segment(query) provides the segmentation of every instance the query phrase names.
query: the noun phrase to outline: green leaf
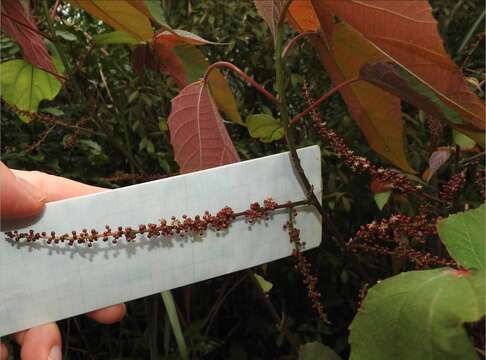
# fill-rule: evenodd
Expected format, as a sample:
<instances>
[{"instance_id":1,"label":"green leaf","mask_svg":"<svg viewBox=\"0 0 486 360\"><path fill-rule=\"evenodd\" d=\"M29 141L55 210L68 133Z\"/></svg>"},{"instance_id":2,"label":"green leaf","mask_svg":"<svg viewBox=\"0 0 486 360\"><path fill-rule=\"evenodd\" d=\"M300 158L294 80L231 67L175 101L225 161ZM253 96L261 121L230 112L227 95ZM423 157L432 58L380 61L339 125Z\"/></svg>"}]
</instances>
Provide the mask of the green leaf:
<instances>
[{"instance_id":1,"label":"green leaf","mask_svg":"<svg viewBox=\"0 0 486 360\"><path fill-rule=\"evenodd\" d=\"M439 221L437 226L440 238L445 245L450 255L462 266L466 268L485 269L485 206L483 203L479 208L452 215L445 219Z\"/></svg>"},{"instance_id":2,"label":"green leaf","mask_svg":"<svg viewBox=\"0 0 486 360\"><path fill-rule=\"evenodd\" d=\"M11 60L0 64L0 74L1 92L2 96L6 102L17 107L21 110L32 112L37 112L39 103L44 99L51 100L58 94L61 88L61 83L56 77L38 68L23 60ZM20 116L23 121L28 122L30 119L25 116Z\"/></svg>"},{"instance_id":3,"label":"green leaf","mask_svg":"<svg viewBox=\"0 0 486 360\"><path fill-rule=\"evenodd\" d=\"M201 79L204 75L208 66L208 64L203 53L196 47L192 45L185 44L174 47L174 51L177 56L181 61L187 78L187 83L192 83Z\"/></svg>"},{"instance_id":4,"label":"green leaf","mask_svg":"<svg viewBox=\"0 0 486 360\"><path fill-rule=\"evenodd\" d=\"M390 191L385 191L387 192L382 192L374 194L374 198L375 202L381 211L388 201L390 197L392 192Z\"/></svg>"},{"instance_id":5,"label":"green leaf","mask_svg":"<svg viewBox=\"0 0 486 360\"><path fill-rule=\"evenodd\" d=\"M261 276L257 274L254 274L254 276L258 283L264 293L267 293L272 289L273 285L273 284Z\"/></svg>"},{"instance_id":6,"label":"green leaf","mask_svg":"<svg viewBox=\"0 0 486 360\"><path fill-rule=\"evenodd\" d=\"M93 36L93 41L98 45L123 44L134 45L139 44L139 41L125 32L121 31L114 31L110 32Z\"/></svg>"},{"instance_id":7,"label":"green leaf","mask_svg":"<svg viewBox=\"0 0 486 360\"><path fill-rule=\"evenodd\" d=\"M166 118L160 118L159 121L159 130L162 131L168 131L168 127L167 120Z\"/></svg>"},{"instance_id":8,"label":"green leaf","mask_svg":"<svg viewBox=\"0 0 486 360\"><path fill-rule=\"evenodd\" d=\"M160 25L164 28L170 29L170 26L168 25L166 17L163 9L160 5L160 2L151 0L144 0L144 3L150 14L157 22Z\"/></svg>"},{"instance_id":9,"label":"green leaf","mask_svg":"<svg viewBox=\"0 0 486 360\"><path fill-rule=\"evenodd\" d=\"M44 112L50 114L54 116L60 116L64 115L64 112L60 109L56 107L46 107L39 110L42 112Z\"/></svg>"},{"instance_id":10,"label":"green leaf","mask_svg":"<svg viewBox=\"0 0 486 360\"><path fill-rule=\"evenodd\" d=\"M472 149L476 144L476 142L472 139L466 135L453 129L453 139L454 143L458 145L463 149Z\"/></svg>"},{"instance_id":11,"label":"green leaf","mask_svg":"<svg viewBox=\"0 0 486 360\"><path fill-rule=\"evenodd\" d=\"M299 355L298 359L301 360L340 360L340 358L330 347L326 346L319 342L311 342L300 346L299 351Z\"/></svg>"},{"instance_id":12,"label":"green leaf","mask_svg":"<svg viewBox=\"0 0 486 360\"><path fill-rule=\"evenodd\" d=\"M255 114L247 117L246 122L250 135L254 138L258 138L261 142L267 143L278 140L282 139L284 135L284 130L279 121L275 119L271 116L266 114Z\"/></svg>"},{"instance_id":13,"label":"green leaf","mask_svg":"<svg viewBox=\"0 0 486 360\"><path fill-rule=\"evenodd\" d=\"M72 33L64 30L56 30L55 32L57 36L58 36L67 41L76 41L78 40L76 36Z\"/></svg>"},{"instance_id":14,"label":"green leaf","mask_svg":"<svg viewBox=\"0 0 486 360\"><path fill-rule=\"evenodd\" d=\"M484 287L485 276L483 272L478 272L441 268L432 270L406 272L385 280L370 289L360 310L350 326L351 359L396 360L406 359L477 360L476 352L463 326L464 323L478 321L484 314Z\"/></svg>"}]
</instances>

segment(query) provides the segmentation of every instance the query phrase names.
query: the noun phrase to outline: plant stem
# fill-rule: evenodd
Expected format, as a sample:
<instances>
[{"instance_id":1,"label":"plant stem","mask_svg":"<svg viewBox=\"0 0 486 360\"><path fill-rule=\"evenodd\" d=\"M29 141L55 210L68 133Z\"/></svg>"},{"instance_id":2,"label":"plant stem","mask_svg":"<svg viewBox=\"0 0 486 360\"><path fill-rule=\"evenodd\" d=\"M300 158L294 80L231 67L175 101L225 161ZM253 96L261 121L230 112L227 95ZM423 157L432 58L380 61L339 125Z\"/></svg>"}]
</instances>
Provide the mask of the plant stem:
<instances>
[{"instance_id":1,"label":"plant stem","mask_svg":"<svg viewBox=\"0 0 486 360\"><path fill-rule=\"evenodd\" d=\"M285 91L285 83L282 52L283 42L284 28L282 24L278 25L275 47L275 61L276 83L279 101L280 120L285 131L285 136L288 146L292 163L300 181L306 192L306 196L324 218L325 214L323 209L319 201L313 191L313 187L305 174L296 150L296 147L294 137L294 129L289 126L289 119L288 106Z\"/></svg>"},{"instance_id":2,"label":"plant stem","mask_svg":"<svg viewBox=\"0 0 486 360\"><path fill-rule=\"evenodd\" d=\"M289 51L294 47L296 43L302 39L302 38L310 36L318 36L320 32L314 31L307 31L301 33L297 35L289 41L285 47L282 52L282 58L285 58L288 54Z\"/></svg>"},{"instance_id":3,"label":"plant stem","mask_svg":"<svg viewBox=\"0 0 486 360\"><path fill-rule=\"evenodd\" d=\"M179 350L181 358L185 360L189 358L188 352L184 337L182 331L172 294L170 290L161 292L161 296L163 300L167 313Z\"/></svg>"}]
</instances>

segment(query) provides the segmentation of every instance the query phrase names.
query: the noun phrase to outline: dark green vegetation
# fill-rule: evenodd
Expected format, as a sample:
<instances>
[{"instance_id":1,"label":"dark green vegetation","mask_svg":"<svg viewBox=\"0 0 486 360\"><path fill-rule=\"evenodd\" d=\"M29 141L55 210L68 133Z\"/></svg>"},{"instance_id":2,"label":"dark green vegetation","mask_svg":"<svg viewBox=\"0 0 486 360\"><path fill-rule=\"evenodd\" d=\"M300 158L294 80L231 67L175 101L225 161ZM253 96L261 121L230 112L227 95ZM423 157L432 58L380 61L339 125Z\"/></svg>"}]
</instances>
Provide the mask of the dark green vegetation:
<instances>
[{"instance_id":1,"label":"dark green vegetation","mask_svg":"<svg viewBox=\"0 0 486 360\"><path fill-rule=\"evenodd\" d=\"M247 273L241 272L173 291L188 347L195 358L218 359L255 359L294 358L297 345L315 341L328 345L344 359L350 355L348 328L367 289L378 281L405 271L428 268L392 255L386 256L360 251L354 253L345 245L362 225L400 213L415 217L423 200L394 193L381 212L376 205L368 176L356 174L336 155L336 148L320 137L307 119L297 133L298 146L320 143L323 153L324 205L332 220L334 232L325 223L321 248L307 253L319 280L318 287L323 294L323 302L331 325L322 323L311 307L299 274L293 268L293 259L285 259L254 270L274 285L268 296L283 321L277 324ZM179 91L173 78L149 71L141 79L132 69L129 47L123 45L94 47L88 36L109 31L108 27L84 12L64 6L63 20L72 19L72 24L54 22L62 48L75 72L54 101L41 103L40 114L53 114L62 123L50 124L40 118L25 124L6 106L2 106L2 160L11 168L39 170L93 184L112 188L177 173L167 126L171 100ZM210 62L229 60L276 94L272 37L251 1L169 1L163 2L168 23L174 28L188 30L206 39L230 44L202 47ZM128 303L128 314L122 323L110 326L99 325L81 316L60 322L67 359L119 359L178 358L176 343L172 338L170 325L159 295ZM472 86L484 80L484 39L480 33L485 20L469 38L467 34L485 7L479 0L452 1L434 0L432 4L449 52L471 83L473 91L483 98L485 92ZM289 55L285 65L287 102L292 116L306 107L303 91L304 79L308 79L314 97L319 96L332 86L313 48L302 41ZM424 113L404 104L406 112L404 117L408 161L420 174L427 168L430 155L438 147L452 144L452 129L430 126ZM372 151L338 95L319 107L321 115L355 152L386 168L393 166ZM246 128L227 122L227 128L242 160L287 150L285 141L263 143L251 137ZM259 113L278 114L266 98L231 74L228 78L236 98L241 117ZM467 171L465 184L447 213L436 204L433 212L441 216L479 206L483 200L474 181L476 167ZM429 182L437 190L462 169L463 161L476 154L454 154ZM21 57L18 46L7 38L2 38L2 61ZM484 351L482 327L472 325L467 328L477 349ZM460 280L456 284L462 293L474 294L474 281ZM39 3L35 10L40 30L49 32L42 8ZM446 257L444 247L437 240L426 248ZM383 333L376 332L377 347L391 344L382 338L389 332L382 328ZM380 307L379 298L369 296L370 308ZM409 285L413 288L428 272L417 275ZM462 314L464 321L475 318L477 314ZM415 332L414 326L404 327L403 331ZM286 39L295 34L287 27ZM447 304L439 309L448 316ZM364 319L364 329L374 328Z\"/></svg>"}]
</instances>

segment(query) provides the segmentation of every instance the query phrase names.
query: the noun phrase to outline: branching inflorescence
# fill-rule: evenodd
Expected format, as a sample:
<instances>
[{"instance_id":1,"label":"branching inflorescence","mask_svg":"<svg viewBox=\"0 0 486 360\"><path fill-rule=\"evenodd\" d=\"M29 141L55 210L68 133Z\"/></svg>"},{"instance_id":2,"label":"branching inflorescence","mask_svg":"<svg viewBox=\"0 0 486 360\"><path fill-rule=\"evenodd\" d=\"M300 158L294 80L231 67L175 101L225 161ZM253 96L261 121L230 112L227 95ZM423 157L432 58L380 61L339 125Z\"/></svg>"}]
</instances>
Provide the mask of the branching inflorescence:
<instances>
[{"instance_id":1,"label":"branching inflorescence","mask_svg":"<svg viewBox=\"0 0 486 360\"><path fill-rule=\"evenodd\" d=\"M413 217L401 214L396 214L387 219L383 219L379 221L375 221L360 227L355 236L348 242L348 248L353 252L362 251L376 253L382 255L391 255L403 259L407 259L419 269L436 266L446 266L457 267L456 262L452 260L433 255L430 253L422 250L418 250L417 247L425 247L427 239L437 237L437 229L436 225L437 219L431 219L424 215L418 215Z\"/></svg>"},{"instance_id":2,"label":"branching inflorescence","mask_svg":"<svg viewBox=\"0 0 486 360\"><path fill-rule=\"evenodd\" d=\"M113 230L108 224L103 231L83 229L79 231L74 230L70 233L58 234L54 231L48 232L40 232L32 230L25 232L18 232L17 230L5 232L6 237L15 241L34 242L44 240L46 244L51 245L66 244L70 246L79 245L90 247L100 240L107 242L110 240L112 244L117 244L122 238L128 242L132 242L136 240L137 235L144 235L152 239L160 236L167 237L177 236L184 237L188 235L197 235L201 236L208 230L220 231L228 228L237 217L244 217L246 222L253 224L261 220L267 221L269 217L269 213L278 209L289 208L308 204L307 201L292 202L283 204L276 203L272 198L264 200L263 204L256 202L251 204L249 209L243 212L235 213L232 208L227 206L223 208L214 215L210 214L209 211L205 211L203 215L197 215L193 218L183 215L180 219L173 216L170 220L160 219L158 223L141 224L134 228L129 226L125 227L119 226Z\"/></svg>"},{"instance_id":3,"label":"branching inflorescence","mask_svg":"<svg viewBox=\"0 0 486 360\"><path fill-rule=\"evenodd\" d=\"M318 130L320 135L326 139L331 145L336 153L353 172L369 174L373 178L385 184L390 184L396 190L402 193L413 193L421 190L423 186L414 184L406 177L398 172L382 168L375 165L365 157L356 155L347 145L341 137L337 135L335 131L327 127L325 122L322 121L317 111L313 110L310 114L313 121L314 125ZM314 102L309 90L308 86L304 86L304 95L306 100L309 105Z\"/></svg>"},{"instance_id":4,"label":"branching inflorescence","mask_svg":"<svg viewBox=\"0 0 486 360\"><path fill-rule=\"evenodd\" d=\"M460 191L464 186L466 182L466 171L464 170L455 174L450 178L448 182L444 184L441 188L439 197L447 202L447 207L452 207L457 196Z\"/></svg>"},{"instance_id":5,"label":"branching inflorescence","mask_svg":"<svg viewBox=\"0 0 486 360\"><path fill-rule=\"evenodd\" d=\"M320 319L324 322L329 323L324 310L324 307L321 301L321 294L317 288L318 279L316 275L311 273L311 264L307 259L302 252L305 247L305 242L301 241L300 236L300 230L294 227L293 218L297 213L292 213L293 209L290 209L291 213L290 218L286 226L289 236L290 241L294 247L292 254L296 260L295 269L301 273L303 279L303 283L307 289L307 294L312 304L312 306L317 312Z\"/></svg>"}]
</instances>

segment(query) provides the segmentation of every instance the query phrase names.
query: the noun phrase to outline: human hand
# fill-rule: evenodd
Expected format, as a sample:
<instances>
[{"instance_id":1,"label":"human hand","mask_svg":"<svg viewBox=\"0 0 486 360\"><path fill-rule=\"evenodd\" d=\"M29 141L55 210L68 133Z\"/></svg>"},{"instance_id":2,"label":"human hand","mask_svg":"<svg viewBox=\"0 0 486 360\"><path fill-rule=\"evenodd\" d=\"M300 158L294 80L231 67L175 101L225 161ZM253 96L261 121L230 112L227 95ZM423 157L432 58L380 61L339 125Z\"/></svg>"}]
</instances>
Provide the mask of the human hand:
<instances>
[{"instance_id":1,"label":"human hand","mask_svg":"<svg viewBox=\"0 0 486 360\"><path fill-rule=\"evenodd\" d=\"M44 204L48 202L103 191L104 189L36 171L30 171L10 170L0 161L0 213L2 219L13 219L34 216L42 211ZM61 350L62 346L61 336L58 326L54 323L50 323L19 332L13 335L14 340L21 346L21 359L26 360L60 360L62 356ZM119 304L88 313L87 316L102 324L110 324L121 320L125 314L126 308L124 304ZM0 342L0 360L6 360L8 356L6 346Z\"/></svg>"}]
</instances>

